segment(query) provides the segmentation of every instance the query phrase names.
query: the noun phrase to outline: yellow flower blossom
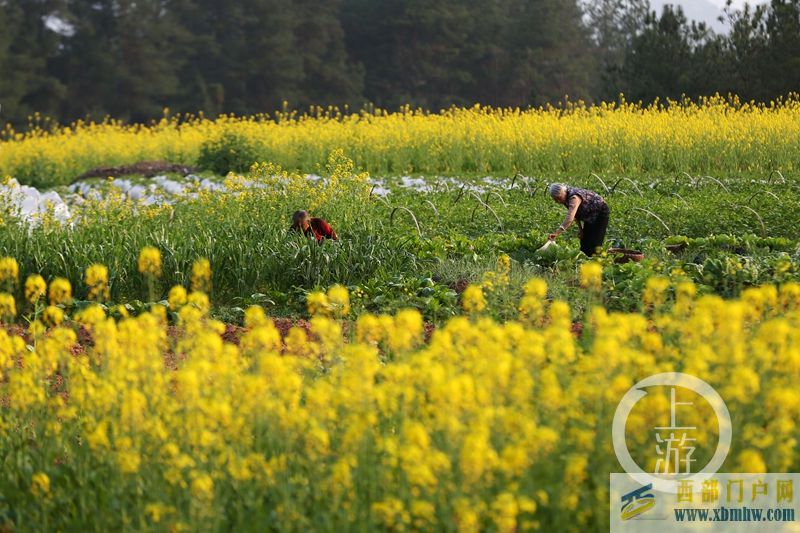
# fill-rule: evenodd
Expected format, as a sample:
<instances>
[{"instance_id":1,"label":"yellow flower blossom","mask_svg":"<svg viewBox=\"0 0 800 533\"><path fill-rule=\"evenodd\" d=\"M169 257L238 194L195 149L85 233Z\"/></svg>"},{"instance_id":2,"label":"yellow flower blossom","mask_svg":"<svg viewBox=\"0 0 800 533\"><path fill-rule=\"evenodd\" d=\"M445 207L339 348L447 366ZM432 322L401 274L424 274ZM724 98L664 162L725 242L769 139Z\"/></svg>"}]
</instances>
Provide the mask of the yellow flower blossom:
<instances>
[{"instance_id":1,"label":"yellow flower blossom","mask_svg":"<svg viewBox=\"0 0 800 533\"><path fill-rule=\"evenodd\" d=\"M31 491L35 497L45 497L49 495L51 487L50 483L50 479L48 475L42 472L38 472L32 476Z\"/></svg>"},{"instance_id":2,"label":"yellow flower blossom","mask_svg":"<svg viewBox=\"0 0 800 533\"><path fill-rule=\"evenodd\" d=\"M739 454L737 460L737 471L744 473L763 473L767 472L767 468L761 453L753 449L746 449Z\"/></svg>"},{"instance_id":3,"label":"yellow flower blossom","mask_svg":"<svg viewBox=\"0 0 800 533\"><path fill-rule=\"evenodd\" d=\"M75 319L76 321L89 326L97 324L104 320L106 317L106 313L100 305L94 304L88 306L77 313L76 312Z\"/></svg>"},{"instance_id":4,"label":"yellow flower blossom","mask_svg":"<svg viewBox=\"0 0 800 533\"><path fill-rule=\"evenodd\" d=\"M498 531L505 532L512 532L517 530L517 516L519 513L519 506L514 495L508 492L503 492L498 495L491 505L491 513L492 519Z\"/></svg>"},{"instance_id":5,"label":"yellow flower blossom","mask_svg":"<svg viewBox=\"0 0 800 533\"><path fill-rule=\"evenodd\" d=\"M211 308L210 302L208 297L205 293L194 291L189 294L187 298L187 305L191 306L197 309L202 313L208 313Z\"/></svg>"},{"instance_id":6,"label":"yellow flower blossom","mask_svg":"<svg viewBox=\"0 0 800 533\"><path fill-rule=\"evenodd\" d=\"M0 320L9 322L13 321L17 314L16 303L14 298L11 294L5 293L0 293Z\"/></svg>"},{"instance_id":7,"label":"yellow flower blossom","mask_svg":"<svg viewBox=\"0 0 800 533\"><path fill-rule=\"evenodd\" d=\"M85 276L85 283L89 289L88 300L99 302L105 302L110 298L108 270L106 266L98 264L93 264L86 269Z\"/></svg>"},{"instance_id":8,"label":"yellow flower blossom","mask_svg":"<svg viewBox=\"0 0 800 533\"><path fill-rule=\"evenodd\" d=\"M0 260L0 283L10 284L12 286L16 285L19 275L19 266L17 260L11 257L2 257Z\"/></svg>"},{"instance_id":9,"label":"yellow flower blossom","mask_svg":"<svg viewBox=\"0 0 800 533\"><path fill-rule=\"evenodd\" d=\"M50 282L49 291L49 300L51 305L70 305L72 298L72 288L70 282L66 279L57 277Z\"/></svg>"},{"instance_id":10,"label":"yellow flower blossom","mask_svg":"<svg viewBox=\"0 0 800 533\"><path fill-rule=\"evenodd\" d=\"M157 278L161 277L162 263L161 251L156 248L150 246L146 246L141 249L138 260L138 271L142 274Z\"/></svg>"},{"instance_id":11,"label":"yellow flower blossom","mask_svg":"<svg viewBox=\"0 0 800 533\"><path fill-rule=\"evenodd\" d=\"M349 292L347 288L341 285L334 285L327 290L327 297L328 305L336 317L343 317L349 315L350 311L350 303Z\"/></svg>"},{"instance_id":12,"label":"yellow flower blossom","mask_svg":"<svg viewBox=\"0 0 800 533\"><path fill-rule=\"evenodd\" d=\"M44 334L47 328L41 320L36 319L31 322L28 326L28 330L33 337L37 338Z\"/></svg>"},{"instance_id":13,"label":"yellow flower blossom","mask_svg":"<svg viewBox=\"0 0 800 533\"><path fill-rule=\"evenodd\" d=\"M410 523L410 515L400 500L396 498L389 498L372 504L372 513L377 517L379 522L387 529L401 529Z\"/></svg>"},{"instance_id":14,"label":"yellow flower blossom","mask_svg":"<svg viewBox=\"0 0 800 533\"><path fill-rule=\"evenodd\" d=\"M669 287L669 281L666 277L659 276L648 279L643 294L643 301L645 305L655 308L659 308L664 303L664 293Z\"/></svg>"},{"instance_id":15,"label":"yellow flower blossom","mask_svg":"<svg viewBox=\"0 0 800 533\"><path fill-rule=\"evenodd\" d=\"M245 327L252 329L262 326L267 325L269 321L263 308L258 305L251 305L245 312Z\"/></svg>"},{"instance_id":16,"label":"yellow flower blossom","mask_svg":"<svg viewBox=\"0 0 800 533\"><path fill-rule=\"evenodd\" d=\"M25 298L29 303L33 304L37 302L45 293L47 286L43 278L37 274L29 275L26 280L24 288Z\"/></svg>"},{"instance_id":17,"label":"yellow flower blossom","mask_svg":"<svg viewBox=\"0 0 800 533\"><path fill-rule=\"evenodd\" d=\"M56 306L50 305L43 310L42 318L43 322L49 327L55 327L59 325L63 322L64 318L63 310Z\"/></svg>"},{"instance_id":18,"label":"yellow flower blossom","mask_svg":"<svg viewBox=\"0 0 800 533\"><path fill-rule=\"evenodd\" d=\"M209 260L204 257L193 262L191 274L191 282L190 286L192 291L197 291L207 293L207 294L211 292L212 282L212 275L211 266Z\"/></svg>"},{"instance_id":19,"label":"yellow flower blossom","mask_svg":"<svg viewBox=\"0 0 800 533\"><path fill-rule=\"evenodd\" d=\"M582 287L594 292L600 291L602 287L602 277L603 269L601 264L595 261L588 261L580 265L580 283Z\"/></svg>"},{"instance_id":20,"label":"yellow flower blossom","mask_svg":"<svg viewBox=\"0 0 800 533\"><path fill-rule=\"evenodd\" d=\"M316 315L321 315L326 316L331 313L331 305L327 295L323 292L317 291L309 294L307 298L307 308L309 315L313 316Z\"/></svg>"},{"instance_id":21,"label":"yellow flower blossom","mask_svg":"<svg viewBox=\"0 0 800 533\"><path fill-rule=\"evenodd\" d=\"M469 285L462 294L462 308L468 313L478 313L486 309L487 303L482 290L481 287L474 285Z\"/></svg>"},{"instance_id":22,"label":"yellow flower blossom","mask_svg":"<svg viewBox=\"0 0 800 533\"><path fill-rule=\"evenodd\" d=\"M149 503L145 505L144 512L155 524L160 523L165 516L174 514L175 510L174 507L159 503ZM181 528L176 529L180 530Z\"/></svg>"},{"instance_id":23,"label":"yellow flower blossom","mask_svg":"<svg viewBox=\"0 0 800 533\"><path fill-rule=\"evenodd\" d=\"M546 306L544 300L547 294L547 284L542 278L533 278L528 281L524 288L524 294L520 301L518 309L520 314L520 318L530 321L532 323L539 323L545 314Z\"/></svg>"},{"instance_id":24,"label":"yellow flower blossom","mask_svg":"<svg viewBox=\"0 0 800 533\"><path fill-rule=\"evenodd\" d=\"M187 303L188 299L186 290L183 286L175 285L170 290L168 294L168 303L171 311L177 311Z\"/></svg>"},{"instance_id":25,"label":"yellow flower blossom","mask_svg":"<svg viewBox=\"0 0 800 533\"><path fill-rule=\"evenodd\" d=\"M208 502L214 499L214 481L208 474L198 474L193 478L191 485L191 493L194 498L203 502Z\"/></svg>"}]
</instances>

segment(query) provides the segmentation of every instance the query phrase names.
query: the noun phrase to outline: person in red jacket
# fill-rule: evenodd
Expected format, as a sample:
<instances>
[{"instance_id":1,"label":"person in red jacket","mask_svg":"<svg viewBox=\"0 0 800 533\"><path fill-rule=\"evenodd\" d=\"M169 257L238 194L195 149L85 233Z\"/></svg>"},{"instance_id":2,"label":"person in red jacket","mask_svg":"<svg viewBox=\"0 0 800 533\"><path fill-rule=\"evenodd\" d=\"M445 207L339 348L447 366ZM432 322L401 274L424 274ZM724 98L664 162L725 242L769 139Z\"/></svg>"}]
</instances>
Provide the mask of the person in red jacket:
<instances>
[{"instance_id":1,"label":"person in red jacket","mask_svg":"<svg viewBox=\"0 0 800 533\"><path fill-rule=\"evenodd\" d=\"M323 219L310 216L308 212L304 210L300 210L293 213L293 221L291 229L295 231L301 231L306 235L313 235L319 244L325 239L338 240L338 236L329 223Z\"/></svg>"}]
</instances>

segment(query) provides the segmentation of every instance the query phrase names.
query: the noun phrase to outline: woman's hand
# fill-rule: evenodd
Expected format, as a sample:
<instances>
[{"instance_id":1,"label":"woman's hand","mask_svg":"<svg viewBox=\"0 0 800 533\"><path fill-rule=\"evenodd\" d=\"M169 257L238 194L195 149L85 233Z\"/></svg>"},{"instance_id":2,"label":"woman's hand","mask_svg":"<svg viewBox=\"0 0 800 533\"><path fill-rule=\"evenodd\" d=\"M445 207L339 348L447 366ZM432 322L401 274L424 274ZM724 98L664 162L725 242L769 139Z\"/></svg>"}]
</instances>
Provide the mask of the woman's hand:
<instances>
[{"instance_id":1,"label":"woman's hand","mask_svg":"<svg viewBox=\"0 0 800 533\"><path fill-rule=\"evenodd\" d=\"M553 233L549 235L548 239L551 241L555 241L556 239L559 235L558 233Z\"/></svg>"}]
</instances>

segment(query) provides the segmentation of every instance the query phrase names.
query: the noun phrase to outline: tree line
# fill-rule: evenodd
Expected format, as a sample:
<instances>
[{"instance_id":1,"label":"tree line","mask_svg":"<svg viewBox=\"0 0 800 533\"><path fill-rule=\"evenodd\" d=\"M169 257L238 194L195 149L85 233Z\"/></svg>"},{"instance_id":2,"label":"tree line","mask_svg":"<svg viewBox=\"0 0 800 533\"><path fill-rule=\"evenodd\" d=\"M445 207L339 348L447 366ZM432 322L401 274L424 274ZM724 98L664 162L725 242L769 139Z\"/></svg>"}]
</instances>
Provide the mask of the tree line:
<instances>
[{"instance_id":1,"label":"tree line","mask_svg":"<svg viewBox=\"0 0 800 533\"><path fill-rule=\"evenodd\" d=\"M162 116L163 111L250 114L285 108L302 109L312 105L361 107L368 103L391 109L405 104L436 110L453 105L531 106L570 100L614 100L623 92L629 101L734 93L746 100L767 101L800 89L800 0L773 0L764 6L724 10L731 32L717 35L706 24L689 21L680 9L667 6L657 14L645 0L288 0L0 0L0 120L22 128L35 112L64 123L79 119L100 119L107 116L140 123Z\"/></svg>"}]
</instances>

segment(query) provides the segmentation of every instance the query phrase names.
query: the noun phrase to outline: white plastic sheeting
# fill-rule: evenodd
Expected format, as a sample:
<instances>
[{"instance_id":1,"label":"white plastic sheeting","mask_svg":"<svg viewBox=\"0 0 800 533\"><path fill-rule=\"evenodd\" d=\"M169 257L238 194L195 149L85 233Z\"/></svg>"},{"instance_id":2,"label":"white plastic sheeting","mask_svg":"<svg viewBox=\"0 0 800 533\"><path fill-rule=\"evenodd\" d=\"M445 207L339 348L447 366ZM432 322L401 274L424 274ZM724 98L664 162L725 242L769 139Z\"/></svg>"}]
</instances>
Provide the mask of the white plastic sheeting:
<instances>
[{"instance_id":1,"label":"white plastic sheeting","mask_svg":"<svg viewBox=\"0 0 800 533\"><path fill-rule=\"evenodd\" d=\"M70 210L67 204L56 191L41 192L36 188L20 184L13 178L6 183L0 186L0 201L7 212L33 225L37 225L46 214L50 213L52 217L62 223L68 223L71 218Z\"/></svg>"},{"instance_id":2,"label":"white plastic sheeting","mask_svg":"<svg viewBox=\"0 0 800 533\"><path fill-rule=\"evenodd\" d=\"M171 204L181 198L196 198L198 190L226 193L227 189L223 181L191 175L180 181L161 175L151 178L144 183L137 183L125 178L112 180L107 186L82 182L74 183L67 188L68 194L63 198L55 191L40 192L36 188L20 184L12 178L6 185L0 185L0 200L11 214L34 226L39 223L44 213L51 212L53 217L63 223L72 221L70 206L78 206L88 200L102 200L104 187L110 186L125 197L141 205L156 205ZM510 180L503 178L485 177L480 182L484 185L451 177L439 177L428 180L422 177L402 176L388 179L370 178L371 194L384 197L390 194L392 186L409 189L425 193L441 189L442 184L451 189L461 189L481 193L486 191L485 187L506 189L510 187ZM263 187L268 185L247 180L243 181L244 187ZM305 178L313 182L325 181L325 178L310 173Z\"/></svg>"}]
</instances>

